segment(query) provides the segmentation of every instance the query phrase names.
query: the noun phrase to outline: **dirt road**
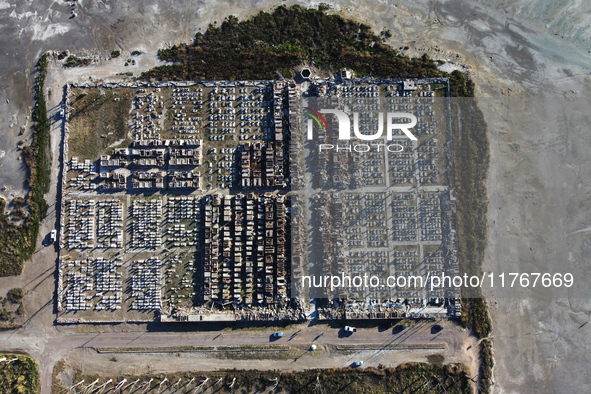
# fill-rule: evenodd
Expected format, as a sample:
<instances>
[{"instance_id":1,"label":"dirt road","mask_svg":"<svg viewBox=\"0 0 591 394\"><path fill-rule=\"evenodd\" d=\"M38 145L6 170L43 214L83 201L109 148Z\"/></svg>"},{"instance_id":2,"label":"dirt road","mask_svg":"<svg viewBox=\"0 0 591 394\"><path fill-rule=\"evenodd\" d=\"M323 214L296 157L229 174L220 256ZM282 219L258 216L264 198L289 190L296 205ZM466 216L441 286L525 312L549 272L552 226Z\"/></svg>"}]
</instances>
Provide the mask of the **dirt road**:
<instances>
[{"instance_id":1,"label":"dirt road","mask_svg":"<svg viewBox=\"0 0 591 394\"><path fill-rule=\"evenodd\" d=\"M229 364L217 358L205 357L200 353L184 353L180 361L177 352L152 354L124 353L113 353L99 354L94 350L99 348L141 349L158 351L158 348L181 348L193 346L232 346L303 345L308 346L314 343L322 347L329 345L359 345L358 351L340 353L316 353L313 358L304 358L300 364L296 361L258 360L254 365L251 360L232 360L232 368L247 368L298 370L315 367L346 367L354 360L363 360L368 367L380 364L391 366L410 361L427 361L427 357L435 354L442 355L447 363L461 362L470 367L475 375L477 371L478 347L475 338L452 322L446 322L444 330L440 332L433 331L434 322L422 321L400 332L391 329L361 329L349 336L341 329L335 329L323 324L317 325L302 324L285 329L283 338L275 340L271 337L275 329L248 329L205 332L148 332L144 330L131 332L101 332L77 333L73 327L61 327L45 337L27 335L25 329L12 332L0 332L0 340L5 351L17 351L29 353L38 359L41 367L42 393L50 393L52 372L56 363L64 357L67 362L85 370L107 375L121 373L143 373L148 370L155 372L204 371L227 368ZM394 347L403 347L408 345L418 348L397 350ZM114 356L122 362L116 364L108 361ZM434 349L421 348L420 345L438 347ZM165 330L161 324L158 329Z\"/></svg>"}]
</instances>

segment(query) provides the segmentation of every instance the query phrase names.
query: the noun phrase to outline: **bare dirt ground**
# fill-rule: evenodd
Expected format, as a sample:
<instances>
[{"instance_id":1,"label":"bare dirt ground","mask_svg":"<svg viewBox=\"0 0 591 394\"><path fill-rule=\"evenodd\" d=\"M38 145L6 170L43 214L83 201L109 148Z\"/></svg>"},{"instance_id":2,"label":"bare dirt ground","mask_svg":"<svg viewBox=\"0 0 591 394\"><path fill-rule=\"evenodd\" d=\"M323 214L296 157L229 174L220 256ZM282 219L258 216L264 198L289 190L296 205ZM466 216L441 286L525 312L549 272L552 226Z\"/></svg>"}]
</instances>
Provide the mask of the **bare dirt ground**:
<instances>
[{"instance_id":1,"label":"bare dirt ground","mask_svg":"<svg viewBox=\"0 0 591 394\"><path fill-rule=\"evenodd\" d=\"M589 321L591 306L588 298L589 208L589 162L585 157L590 142L588 133L589 119L584 108L589 108L589 98L572 101L554 97L550 112L556 108L555 113L536 119L522 111L531 100L512 99L506 101L506 112L496 114L498 129L491 145L493 166L489 175L489 245L486 259L489 270L512 272L576 272L574 281L583 287L556 294L553 298L535 296L530 292L515 293L514 298L506 299L508 291L497 289L490 291L491 299L495 299L491 310L495 325L494 340L496 361L495 376L501 392L521 392L525 386L533 392L585 392L590 390L588 366L585 360L589 351ZM545 129L549 131L539 133L531 132Z\"/></svg>"},{"instance_id":2,"label":"bare dirt ground","mask_svg":"<svg viewBox=\"0 0 591 394\"><path fill-rule=\"evenodd\" d=\"M221 335L217 332L203 333L188 333L181 335L174 333L123 333L72 335L70 340L79 343L85 341L83 347L73 349L63 359L69 367L60 376L61 384L68 385L76 367L84 373L96 373L106 377L117 374L171 373L181 371L211 371L230 368L272 370L301 370L313 368L341 368L350 366L352 362L362 360L365 366L376 367L380 364L387 366L395 366L405 362L427 362L429 356L441 355L446 363L465 363L475 374L477 369L477 341L464 330L451 323L440 333L433 333L433 322L421 322L402 331L393 333L392 329L360 329L351 336L343 336L342 331L323 325L312 326L300 325L284 330L284 337L276 341L270 341L271 329L251 331L247 330L224 331ZM211 353L195 352L149 353L150 349L157 352L159 347L173 348L183 346L232 346L243 345L263 347L270 344L294 347L295 356L274 359L260 354L235 356L231 353L222 353L214 357ZM100 353L95 350L105 346L112 347L140 349L148 347L148 352L140 354L126 353ZM393 346L443 345L446 349L392 349ZM343 346L356 345L358 349L351 351L338 350ZM306 349L313 343L318 345L317 351L310 352Z\"/></svg>"},{"instance_id":3,"label":"bare dirt ground","mask_svg":"<svg viewBox=\"0 0 591 394\"><path fill-rule=\"evenodd\" d=\"M126 1L78 0L77 16L69 20L70 2L42 0L35 1L1 0L0 5L0 143L0 187L7 186L0 194L7 197L23 194L25 174L16 145L20 139L31 140L30 119L34 64L44 50L68 50L79 55L94 55L98 61L93 66L68 70L54 69L48 79L50 115L55 116L64 81L85 81L88 77L108 79L118 72L138 72L157 64L156 49L172 43L189 41L195 32L231 13L241 18L276 4L271 1ZM378 0L352 1L332 2L334 11L370 24L377 31L392 30L391 45L408 48L409 56L428 52L432 57L451 61L448 69L463 63L477 82L479 97L556 97L571 101L590 94L590 2L550 1L450 1L439 3L424 0L393 3ZM586 158L590 143L584 117L578 124L563 122L559 127L532 127L533 116L522 116L519 102L503 100L482 101L481 108L489 125L491 164L489 176L489 246L485 258L485 269L528 268L541 270L570 264L584 267L589 253L589 162ZM591 304L578 294L549 301L532 297L505 299L503 293L495 289L489 294L494 328L496 392L590 392L588 363L590 318ZM81 346L90 338L84 337L77 342L52 326L55 259L55 249L41 247L39 239L38 251L18 278L0 278L0 290L22 286L28 293L25 304L30 317L23 328L0 333L0 348L26 350L41 361L44 392L49 392L47 384L53 365L73 347ZM48 198L51 210L40 231L45 236L55 225L55 183ZM52 130L55 170L60 133L58 121ZM122 66L134 49L147 52L136 59L136 66ZM123 50L120 58L107 62L108 54L115 49ZM317 3L288 1L282 3L308 5ZM573 115L565 111L563 118Z\"/></svg>"}]
</instances>

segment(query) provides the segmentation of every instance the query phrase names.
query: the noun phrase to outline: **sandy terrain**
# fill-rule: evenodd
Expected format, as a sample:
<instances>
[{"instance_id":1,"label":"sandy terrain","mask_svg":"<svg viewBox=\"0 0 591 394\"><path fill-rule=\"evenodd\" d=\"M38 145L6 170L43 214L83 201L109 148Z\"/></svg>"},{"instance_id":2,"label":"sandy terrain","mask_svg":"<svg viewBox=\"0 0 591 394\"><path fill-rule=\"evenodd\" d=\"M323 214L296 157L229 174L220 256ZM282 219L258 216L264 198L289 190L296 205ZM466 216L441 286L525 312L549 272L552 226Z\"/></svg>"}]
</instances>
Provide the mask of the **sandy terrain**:
<instances>
[{"instance_id":1,"label":"sandy terrain","mask_svg":"<svg viewBox=\"0 0 591 394\"><path fill-rule=\"evenodd\" d=\"M589 99L579 99L573 102L554 97L554 107L560 112L548 126L541 125L551 117L523 115L524 100L516 99L507 102L515 110L496 115L498 127L491 145L493 167L489 175L489 246L486 259L487 268L499 272L576 272L575 279L582 287L565 292L559 292L551 299L540 293L534 296L531 292L511 292L496 289L490 294L497 298L491 309L495 324L494 339L496 360L495 375L500 392L523 392L525 386L529 392L586 392L590 390L587 357L589 350L589 326L585 325L590 316L588 259L589 247L589 164L586 153L589 142L589 119L584 108L589 108ZM537 134L531 130L552 130ZM527 121L531 127L524 127Z\"/></svg>"},{"instance_id":2,"label":"sandy terrain","mask_svg":"<svg viewBox=\"0 0 591 394\"><path fill-rule=\"evenodd\" d=\"M302 370L312 368L347 367L354 361L363 360L365 366L376 367L380 364L390 366L412 361L426 362L429 355L441 355L447 363L461 362L471 367L474 372L477 365L477 341L464 330L447 323L445 330L436 334L431 332L432 322L423 322L409 328L403 332L392 334L392 330L362 329L349 337L342 337L338 330L321 325L315 326L301 325L284 331L284 338L274 342L273 345L289 345L296 349L297 358L266 359L260 354L254 359L244 356L235 356L229 361L221 352L217 358L210 353L197 352L147 353L136 354L128 353L97 353L103 347L141 348L148 345L153 351L158 351L158 347L203 346L270 345L269 336L273 330L241 331L224 331L221 336L217 332L205 333L193 333L182 335L167 333L153 333L141 334L135 333L71 335L71 341L83 344L83 348L75 348L64 356L64 360L71 368L60 376L65 384L71 384L72 368L78 368L87 373L97 373L107 377L117 374L169 373L181 371L210 371L230 368L245 369L257 369ZM392 346L407 346L412 345L444 345L444 349L391 350ZM341 345L370 346L371 349L348 351L338 350ZM312 342L318 344L318 350L314 352L305 351ZM471 345L470 351L463 351Z\"/></svg>"},{"instance_id":3,"label":"sandy terrain","mask_svg":"<svg viewBox=\"0 0 591 394\"><path fill-rule=\"evenodd\" d=\"M147 373L151 375L173 373L181 371L194 372L208 372L227 369L231 363L231 369L260 370L300 371L309 369L322 368L347 368L355 361L364 360L364 367L371 367L376 368L380 365L396 365L407 362L426 362L429 355L442 353L435 351L416 350L404 351L360 351L352 353L323 348L319 351L311 352L304 350L298 350L299 358L295 362L293 358L277 360L251 359L227 359L222 356L215 358L197 353L144 354L139 361L137 355L119 354L99 354L91 349L75 349L64 359L68 366L76 368L82 366L86 373L91 372L107 378L116 370L118 374L125 374L141 376ZM67 368L60 376L64 377L62 384L67 387L76 383L66 378L72 376L71 368ZM451 362L466 361L461 358L445 358L445 362Z\"/></svg>"},{"instance_id":4,"label":"sandy terrain","mask_svg":"<svg viewBox=\"0 0 591 394\"><path fill-rule=\"evenodd\" d=\"M589 2L561 0L476 2L472 1L402 1L395 5L384 0L339 1L335 8L344 15L369 23L379 32L385 27L393 32L391 43L395 46L409 46L408 54L415 55L426 51L433 57L466 63L478 85L478 95L482 97L545 96L572 100L590 93L590 56ZM196 31L230 13L242 17L272 6L272 1L136 1L80 0L76 18L69 20L69 2L42 0L35 1L2 0L0 4L0 76L0 187L7 186L0 195L11 196L22 194L25 175L16 145L20 138L30 138L30 113L34 64L43 51L69 49L72 53L95 55L99 61L95 67L52 73L48 85L52 90L49 108L55 110L64 80L83 80L90 75L106 77L124 71L138 72L156 63L155 50L170 43L190 40ZM547 269L557 265L584 266L589 253L589 162L586 154L589 148L588 119L581 118L578 125L563 121L559 128L531 127L537 116L523 116L519 102L498 99L480 102L490 128L491 168L489 175L489 246L485 258L485 269ZM581 326L590 319L591 304L579 294L551 301L529 298L505 299L503 293L493 290L491 300L494 325L496 392L590 392L588 362L590 325ZM56 350L54 339L60 336L52 326L55 250L40 247L21 277L0 279L0 290L20 285L30 292L26 305L31 317L23 329L1 333L0 344L28 351L49 364L43 364L43 379L66 350ZM133 67L121 67L134 49L146 51ZM56 224L53 205L40 233L45 234ZM108 53L119 48L124 52L119 59L107 63ZM59 126L55 125L52 134L54 148L59 141ZM54 184L48 202L55 203ZM564 113L563 119L573 115L573 111ZM17 136L22 127L25 135Z\"/></svg>"}]
</instances>

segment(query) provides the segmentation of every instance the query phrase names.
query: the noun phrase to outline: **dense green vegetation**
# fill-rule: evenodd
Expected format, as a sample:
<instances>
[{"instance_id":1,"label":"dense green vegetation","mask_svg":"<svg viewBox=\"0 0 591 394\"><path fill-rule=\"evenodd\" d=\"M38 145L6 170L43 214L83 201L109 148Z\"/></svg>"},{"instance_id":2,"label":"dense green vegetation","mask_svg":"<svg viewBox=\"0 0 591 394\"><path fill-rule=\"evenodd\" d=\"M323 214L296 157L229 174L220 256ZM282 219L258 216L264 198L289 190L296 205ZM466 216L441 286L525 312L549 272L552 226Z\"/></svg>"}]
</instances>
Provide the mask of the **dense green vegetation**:
<instances>
[{"instance_id":1,"label":"dense green vegetation","mask_svg":"<svg viewBox=\"0 0 591 394\"><path fill-rule=\"evenodd\" d=\"M450 96L453 97L464 97L462 98L474 97L474 86L472 81L467 79L465 74L455 69L449 76L450 86Z\"/></svg>"},{"instance_id":2,"label":"dense green vegetation","mask_svg":"<svg viewBox=\"0 0 591 394\"><path fill-rule=\"evenodd\" d=\"M475 334L479 338L486 338L490 334L491 328L491 324L490 319L488 315L488 310L485 302L483 298L473 298L468 301L469 305L469 315L470 323L468 327L472 328Z\"/></svg>"},{"instance_id":3,"label":"dense green vegetation","mask_svg":"<svg viewBox=\"0 0 591 394\"><path fill-rule=\"evenodd\" d=\"M186 382L195 377L198 383L209 378L204 388L211 388L212 392L220 393L241 392L279 392L283 391L295 393L396 393L400 392L422 394L439 392L456 393L472 393L465 367L459 364L450 365L417 363L408 363L395 368L375 369L371 368L355 369L351 368L341 369L313 369L295 373L290 373L275 371L241 370L219 371L194 375L185 374L140 376L122 376L112 377L116 383L124 378L130 381L137 379L144 381L154 378L153 386L157 387L166 377L170 383L165 383L163 388L167 387L180 379ZM73 380L93 381L100 376L77 373ZM222 384L215 384L219 378L223 378ZM232 389L228 386L235 379ZM277 383L274 391L270 389ZM103 381L111 377L102 377Z\"/></svg>"},{"instance_id":4,"label":"dense green vegetation","mask_svg":"<svg viewBox=\"0 0 591 394\"><path fill-rule=\"evenodd\" d=\"M0 328L11 327L12 327L13 323L14 323L13 312L6 307L7 305L7 301L9 301L5 298L1 298L1 303L2 307L0 309Z\"/></svg>"},{"instance_id":5,"label":"dense green vegetation","mask_svg":"<svg viewBox=\"0 0 591 394\"><path fill-rule=\"evenodd\" d=\"M77 67L89 65L92 61L91 59L87 58L80 58L74 55L70 55L65 61L64 63L64 67L69 67L67 68L73 67Z\"/></svg>"},{"instance_id":6,"label":"dense green vegetation","mask_svg":"<svg viewBox=\"0 0 591 394\"><path fill-rule=\"evenodd\" d=\"M4 354L0 354L0 359L6 358L6 361L2 363L2 368L0 368L0 393L29 394L33 394L38 393L40 388L39 381L39 375L37 363L30 357L22 355Z\"/></svg>"},{"instance_id":7,"label":"dense green vegetation","mask_svg":"<svg viewBox=\"0 0 591 394\"><path fill-rule=\"evenodd\" d=\"M37 67L39 72L35 94L36 105L32 115L35 122L35 133L32 145L23 148L25 162L28 168L28 184L30 188L26 201L29 211L28 216L24 219L24 223L19 224L11 221L9 216L5 214L6 201L0 199L0 244L3 248L0 258L0 276L15 275L20 274L24 261L31 257L34 251L39 229L40 220L45 216L48 207L43 195L49 191L51 160L49 149L50 145L50 124L48 119L45 99L43 91L46 74L47 62L47 53L40 58Z\"/></svg>"},{"instance_id":8,"label":"dense green vegetation","mask_svg":"<svg viewBox=\"0 0 591 394\"><path fill-rule=\"evenodd\" d=\"M17 303L21 302L22 298L24 297L24 293L22 289L20 288L13 288L8 291L7 296L8 300L12 303Z\"/></svg>"},{"instance_id":9,"label":"dense green vegetation","mask_svg":"<svg viewBox=\"0 0 591 394\"><path fill-rule=\"evenodd\" d=\"M444 75L428 57L409 59L384 43L385 31L382 37L374 34L369 26L345 19L338 15L328 15L323 6L318 9L309 9L298 6L279 6L272 13L260 12L248 20L240 21L231 15L219 26L212 24L204 34L198 32L192 44L182 44L158 51L160 58L177 64L158 67L143 74L143 78L182 80L193 79L225 80L246 79L274 79L279 76L292 77L294 67L306 62L314 63L317 67L330 71L336 71L345 67L353 69L359 76L370 75L378 77L431 77Z\"/></svg>"},{"instance_id":10,"label":"dense green vegetation","mask_svg":"<svg viewBox=\"0 0 591 394\"><path fill-rule=\"evenodd\" d=\"M474 99L458 99L451 102L455 181L457 197L458 256L461 270L469 275L481 275L482 261L486 244L486 217L488 206L486 186L486 178L489 162L489 152L487 134L487 128L483 114ZM462 319L462 324L473 329L478 338L485 338L490 334L491 326L485 301L479 293L471 295L476 297L463 300L464 312ZM450 77L450 83L452 87L452 95L458 97L468 97L473 96L473 84L461 73L455 70Z\"/></svg>"},{"instance_id":11,"label":"dense green vegetation","mask_svg":"<svg viewBox=\"0 0 591 394\"><path fill-rule=\"evenodd\" d=\"M481 342L481 357L480 368L479 372L481 385L481 393L486 394L490 393L490 389L492 382L492 369L494 365L494 361L492 353L492 343L486 339Z\"/></svg>"},{"instance_id":12,"label":"dense green vegetation","mask_svg":"<svg viewBox=\"0 0 591 394\"><path fill-rule=\"evenodd\" d=\"M13 207L12 215L14 219L20 220L25 218L26 216L26 203L25 201L22 197L18 196L13 199L12 203Z\"/></svg>"},{"instance_id":13,"label":"dense green vegetation","mask_svg":"<svg viewBox=\"0 0 591 394\"><path fill-rule=\"evenodd\" d=\"M454 154L455 184L457 195L458 254L461 270L469 275L481 275L483 255L486 244L486 217L488 205L486 186L486 178L489 162L489 150L487 136L487 128L483 114L474 99L458 99L451 102L453 144ZM489 336L492 328L487 306L483 295L479 292L472 294L473 298L462 300L463 309L461 322L464 327L471 328L477 337L482 339ZM481 392L489 393L492 380L492 367L494 363L491 342L486 339L482 341L480 352L480 367L479 376ZM473 84L460 72L454 71L450 77L451 95L455 97L473 97Z\"/></svg>"}]
</instances>

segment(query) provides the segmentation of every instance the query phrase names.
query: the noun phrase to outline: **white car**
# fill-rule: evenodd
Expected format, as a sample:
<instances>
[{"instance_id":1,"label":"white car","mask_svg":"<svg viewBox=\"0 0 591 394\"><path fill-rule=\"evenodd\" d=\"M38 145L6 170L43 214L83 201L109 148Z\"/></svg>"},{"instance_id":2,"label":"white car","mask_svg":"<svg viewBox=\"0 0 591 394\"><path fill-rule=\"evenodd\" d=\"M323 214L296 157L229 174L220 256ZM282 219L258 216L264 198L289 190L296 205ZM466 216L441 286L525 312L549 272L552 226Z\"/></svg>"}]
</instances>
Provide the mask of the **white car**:
<instances>
[{"instance_id":1,"label":"white car","mask_svg":"<svg viewBox=\"0 0 591 394\"><path fill-rule=\"evenodd\" d=\"M354 327L349 326L345 326L344 329L345 331L353 333L356 332L357 329Z\"/></svg>"},{"instance_id":2,"label":"white car","mask_svg":"<svg viewBox=\"0 0 591 394\"><path fill-rule=\"evenodd\" d=\"M353 364L354 367L359 367L363 365L365 363L362 361L355 361Z\"/></svg>"},{"instance_id":3,"label":"white car","mask_svg":"<svg viewBox=\"0 0 591 394\"><path fill-rule=\"evenodd\" d=\"M51 242L55 242L56 240L57 234L57 230L55 229L53 229L50 234L50 236Z\"/></svg>"}]
</instances>

